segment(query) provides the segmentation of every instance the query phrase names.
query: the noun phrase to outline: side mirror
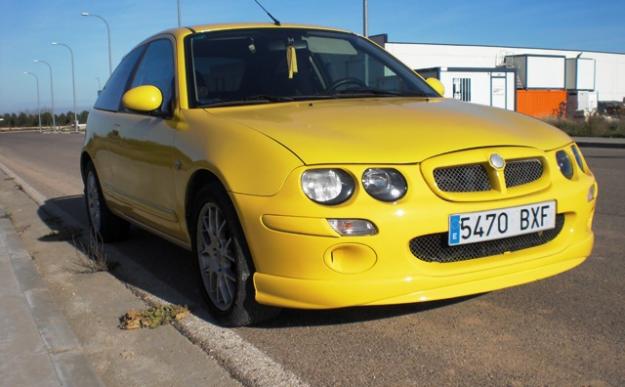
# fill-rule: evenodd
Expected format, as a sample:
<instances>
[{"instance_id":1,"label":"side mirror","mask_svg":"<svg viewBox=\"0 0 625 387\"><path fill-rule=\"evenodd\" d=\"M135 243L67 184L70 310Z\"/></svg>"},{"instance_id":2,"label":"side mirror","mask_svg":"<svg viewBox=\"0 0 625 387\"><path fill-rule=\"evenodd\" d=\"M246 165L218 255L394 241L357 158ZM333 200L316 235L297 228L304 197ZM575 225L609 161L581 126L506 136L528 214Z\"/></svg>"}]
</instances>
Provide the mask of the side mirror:
<instances>
[{"instance_id":1,"label":"side mirror","mask_svg":"<svg viewBox=\"0 0 625 387\"><path fill-rule=\"evenodd\" d=\"M143 85L131 89L124 93L122 99L122 103L124 107L130 110L146 113L152 112L160 108L163 101L163 97L161 91L156 87L152 85Z\"/></svg>"},{"instance_id":2,"label":"side mirror","mask_svg":"<svg viewBox=\"0 0 625 387\"><path fill-rule=\"evenodd\" d=\"M443 97L445 92L445 88L443 84L437 79L433 77L431 77L426 79L426 81L430 87L431 87L442 97Z\"/></svg>"}]
</instances>

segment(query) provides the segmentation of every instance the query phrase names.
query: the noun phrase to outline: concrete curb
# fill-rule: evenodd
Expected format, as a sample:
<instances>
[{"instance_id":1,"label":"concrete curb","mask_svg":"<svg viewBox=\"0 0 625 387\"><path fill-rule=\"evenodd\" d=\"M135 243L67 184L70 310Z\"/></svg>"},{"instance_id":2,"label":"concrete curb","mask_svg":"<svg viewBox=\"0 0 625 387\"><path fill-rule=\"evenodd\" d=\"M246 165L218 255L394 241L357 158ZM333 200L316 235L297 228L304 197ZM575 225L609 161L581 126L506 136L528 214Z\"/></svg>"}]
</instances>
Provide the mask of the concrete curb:
<instances>
[{"instance_id":1,"label":"concrete curb","mask_svg":"<svg viewBox=\"0 0 625 387\"><path fill-rule=\"evenodd\" d=\"M11 222L1 208L0 211L0 245L7 254L19 287L27 302L35 325L45 346L59 382L61 386L104 386L83 354L80 343L64 316L56 306L46 286L40 276L29 253L22 248L19 238Z\"/></svg>"},{"instance_id":2,"label":"concrete curb","mask_svg":"<svg viewBox=\"0 0 625 387\"><path fill-rule=\"evenodd\" d=\"M218 326L214 321L207 321L193 315L173 325L177 330L190 341L215 357L228 372L245 385L266 386L270 387L283 386L309 386L304 381L232 330ZM22 179L0 161L0 170L11 177L31 199L41 206L47 201L46 197ZM46 203L46 210L50 215L60 218L67 226L80 228L84 227L69 214L53 203ZM127 285L136 295L149 305L161 304L170 305L167 301L135 287ZM158 283L158 287L167 290L170 295L179 293L165 283L148 272L141 274L150 278L151 283ZM131 264L132 259L125 259L135 272L145 271L140 267ZM112 245L111 249L118 255L124 255Z\"/></svg>"},{"instance_id":3,"label":"concrete curb","mask_svg":"<svg viewBox=\"0 0 625 387\"><path fill-rule=\"evenodd\" d=\"M625 148L625 138L613 138L591 137L573 137L573 140L581 147L590 147L613 148Z\"/></svg>"}]
</instances>

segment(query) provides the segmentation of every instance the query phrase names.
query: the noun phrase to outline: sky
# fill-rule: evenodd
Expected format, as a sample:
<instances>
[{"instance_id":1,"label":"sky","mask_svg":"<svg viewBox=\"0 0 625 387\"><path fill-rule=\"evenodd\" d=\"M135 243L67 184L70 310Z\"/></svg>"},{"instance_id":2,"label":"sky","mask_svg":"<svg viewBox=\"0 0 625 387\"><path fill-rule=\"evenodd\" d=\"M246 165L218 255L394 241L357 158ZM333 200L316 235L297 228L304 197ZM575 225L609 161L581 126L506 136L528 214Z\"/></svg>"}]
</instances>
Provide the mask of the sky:
<instances>
[{"instance_id":1,"label":"sky","mask_svg":"<svg viewBox=\"0 0 625 387\"><path fill-rule=\"evenodd\" d=\"M102 16L109 22L111 29L113 67L134 46L150 35L177 25L176 0L0 0L0 113L36 109L35 81L23 71L35 72L40 78L41 106L50 106L50 85L48 69L43 64L33 63L33 59L45 60L52 64L56 113L71 110L72 99L70 57L67 49L49 44L54 41L71 45L75 54L77 106L79 110L89 109L95 101L99 83L103 86L108 77L108 57L105 25L95 17L81 17L80 12L85 11ZM508 0L436 1L406 0L369 0L369 34L388 33L390 42L405 42L479 44L621 52L625 52L625 0L535 0L513 1ZM262 0L263 4L282 22L311 24L336 27L362 33L362 0ZM182 25L269 20L252 0L181 0Z\"/></svg>"}]
</instances>

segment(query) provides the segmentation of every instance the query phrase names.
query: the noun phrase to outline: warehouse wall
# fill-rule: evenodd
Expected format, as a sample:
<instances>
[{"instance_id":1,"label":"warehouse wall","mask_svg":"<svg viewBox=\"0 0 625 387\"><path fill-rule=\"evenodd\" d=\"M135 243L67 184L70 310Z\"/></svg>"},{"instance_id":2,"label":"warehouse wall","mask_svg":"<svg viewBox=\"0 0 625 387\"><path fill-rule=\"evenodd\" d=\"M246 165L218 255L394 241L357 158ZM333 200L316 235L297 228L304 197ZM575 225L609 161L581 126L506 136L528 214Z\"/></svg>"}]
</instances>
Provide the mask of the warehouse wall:
<instances>
[{"instance_id":1,"label":"warehouse wall","mask_svg":"<svg viewBox=\"0 0 625 387\"><path fill-rule=\"evenodd\" d=\"M384 44L386 49L413 69L437 67L493 67L503 64L503 58L508 55L529 54L552 55L563 55L568 58L577 56L581 51L501 47L454 45L427 44L419 43L389 43ZM596 88L600 101L622 101L625 96L625 54L615 54L584 51L582 57L587 58L592 58L596 60Z\"/></svg>"}]
</instances>

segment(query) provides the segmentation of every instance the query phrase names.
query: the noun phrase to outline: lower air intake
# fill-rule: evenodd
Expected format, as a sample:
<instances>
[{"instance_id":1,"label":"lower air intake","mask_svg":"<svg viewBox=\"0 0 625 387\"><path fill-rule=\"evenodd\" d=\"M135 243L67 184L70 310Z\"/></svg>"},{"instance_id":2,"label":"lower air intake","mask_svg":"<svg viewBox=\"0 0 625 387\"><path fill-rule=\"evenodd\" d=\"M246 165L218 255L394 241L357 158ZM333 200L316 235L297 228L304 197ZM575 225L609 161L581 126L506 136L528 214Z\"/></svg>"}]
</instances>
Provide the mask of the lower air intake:
<instances>
[{"instance_id":1,"label":"lower air intake","mask_svg":"<svg viewBox=\"0 0 625 387\"><path fill-rule=\"evenodd\" d=\"M462 245L452 246L448 246L448 233L443 233L433 234L417 237L411 240L409 244L410 250L413 255L419 259L428 262L449 263L485 257L502 254L506 252L511 252L542 245L554 239L562 230L564 223L564 215L559 213L556 217L556 227L552 229L539 232L495 240Z\"/></svg>"}]
</instances>

